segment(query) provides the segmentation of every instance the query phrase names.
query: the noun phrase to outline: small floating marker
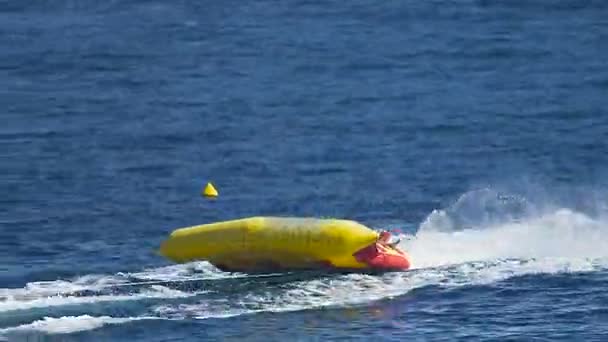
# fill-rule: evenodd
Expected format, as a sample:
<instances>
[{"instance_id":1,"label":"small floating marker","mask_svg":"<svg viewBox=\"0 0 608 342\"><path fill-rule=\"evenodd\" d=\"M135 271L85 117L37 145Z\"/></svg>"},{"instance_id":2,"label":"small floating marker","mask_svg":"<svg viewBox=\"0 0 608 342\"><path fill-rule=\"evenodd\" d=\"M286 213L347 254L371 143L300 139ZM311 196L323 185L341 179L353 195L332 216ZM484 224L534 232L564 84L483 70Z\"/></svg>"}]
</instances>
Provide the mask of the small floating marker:
<instances>
[{"instance_id":1,"label":"small floating marker","mask_svg":"<svg viewBox=\"0 0 608 342\"><path fill-rule=\"evenodd\" d=\"M218 196L218 192L215 188L212 183L208 182L206 186L203 191L203 195L206 197L216 197Z\"/></svg>"}]
</instances>

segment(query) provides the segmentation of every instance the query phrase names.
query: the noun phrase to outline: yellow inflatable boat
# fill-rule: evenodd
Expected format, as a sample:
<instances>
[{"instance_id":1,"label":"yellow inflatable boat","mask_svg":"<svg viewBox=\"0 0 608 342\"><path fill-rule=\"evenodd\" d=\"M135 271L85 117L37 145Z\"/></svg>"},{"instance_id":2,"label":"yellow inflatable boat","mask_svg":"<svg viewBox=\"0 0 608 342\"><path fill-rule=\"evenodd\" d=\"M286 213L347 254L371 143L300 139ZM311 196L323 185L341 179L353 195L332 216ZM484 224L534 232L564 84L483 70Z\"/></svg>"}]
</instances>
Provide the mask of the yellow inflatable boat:
<instances>
[{"instance_id":1,"label":"yellow inflatable boat","mask_svg":"<svg viewBox=\"0 0 608 342\"><path fill-rule=\"evenodd\" d=\"M177 229L161 244L160 253L168 259L178 263L200 260L206 260L222 270L231 271L254 271L331 268L336 269L371 269L402 270L410 268L410 260L408 255L399 249L383 243L379 233L355 221L331 219L275 217L253 217Z\"/></svg>"}]
</instances>

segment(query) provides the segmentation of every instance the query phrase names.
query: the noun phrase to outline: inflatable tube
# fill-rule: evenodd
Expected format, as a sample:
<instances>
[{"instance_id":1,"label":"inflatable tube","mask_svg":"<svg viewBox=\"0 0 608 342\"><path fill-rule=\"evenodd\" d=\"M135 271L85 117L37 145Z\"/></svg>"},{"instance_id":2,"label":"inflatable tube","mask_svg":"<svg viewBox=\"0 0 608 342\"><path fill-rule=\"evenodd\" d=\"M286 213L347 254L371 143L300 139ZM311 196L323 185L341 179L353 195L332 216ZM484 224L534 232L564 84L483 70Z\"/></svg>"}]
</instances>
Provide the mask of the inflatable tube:
<instances>
[{"instance_id":1,"label":"inflatable tube","mask_svg":"<svg viewBox=\"0 0 608 342\"><path fill-rule=\"evenodd\" d=\"M315 269L322 268L345 269L369 269L402 270L408 269L410 265L409 256L402 251L379 243L377 232L355 221L330 219L268 217L254 217L177 229L161 244L160 254L172 261L179 263L205 259L220 269L231 271L259 271L283 269Z\"/></svg>"}]
</instances>

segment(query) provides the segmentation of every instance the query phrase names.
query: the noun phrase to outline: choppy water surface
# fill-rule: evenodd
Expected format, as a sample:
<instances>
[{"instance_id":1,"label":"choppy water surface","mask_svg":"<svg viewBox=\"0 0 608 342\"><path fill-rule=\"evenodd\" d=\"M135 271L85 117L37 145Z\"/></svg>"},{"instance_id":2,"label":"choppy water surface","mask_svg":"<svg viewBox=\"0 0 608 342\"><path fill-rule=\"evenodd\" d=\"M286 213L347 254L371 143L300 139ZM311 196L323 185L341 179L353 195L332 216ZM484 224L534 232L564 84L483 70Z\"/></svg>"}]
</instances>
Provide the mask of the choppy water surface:
<instances>
[{"instance_id":1,"label":"choppy water surface","mask_svg":"<svg viewBox=\"0 0 608 342\"><path fill-rule=\"evenodd\" d=\"M3 174L0 214L0 340L125 341L208 340L333 340L337 339L420 340L605 340L608 336L608 193L607 182L608 6L602 1L523 2L445 1L388 3L291 1L224 2L220 3L117 1L0 2L0 139ZM411 271L380 274L326 274L314 272L254 275L225 273L204 262L173 265L154 254L161 240L174 228L252 215L339 217L354 219L376 229L398 229L415 265ZM221 193L217 201L202 200L198 191L211 179Z\"/></svg>"}]
</instances>

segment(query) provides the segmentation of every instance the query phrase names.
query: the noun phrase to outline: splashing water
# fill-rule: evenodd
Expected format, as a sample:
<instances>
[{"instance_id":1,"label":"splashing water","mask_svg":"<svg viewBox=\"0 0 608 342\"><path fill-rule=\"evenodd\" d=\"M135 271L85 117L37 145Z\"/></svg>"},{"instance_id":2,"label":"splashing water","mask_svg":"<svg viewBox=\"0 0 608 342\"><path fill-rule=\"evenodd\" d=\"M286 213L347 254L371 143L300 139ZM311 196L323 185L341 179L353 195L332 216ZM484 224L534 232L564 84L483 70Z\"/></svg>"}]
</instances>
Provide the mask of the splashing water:
<instances>
[{"instance_id":1,"label":"splashing water","mask_svg":"<svg viewBox=\"0 0 608 342\"><path fill-rule=\"evenodd\" d=\"M402 245L412 256L416 268L430 267L474 261L510 258L523 259L541 258L562 259L602 259L608 257L608 225L605 221L565 208L553 209L541 214L537 214L537 208L519 196L503 196L485 189L463 195L453 206L445 210L435 210L427 217L414 237L409 237ZM465 225L458 223L467 221ZM488 206L493 210L487 211ZM470 217L477 217L476 221Z\"/></svg>"},{"instance_id":2,"label":"splashing water","mask_svg":"<svg viewBox=\"0 0 608 342\"><path fill-rule=\"evenodd\" d=\"M427 226L420 230L413 239L408 240L402 247L410 252L414 261L414 267L429 267L473 261L506 258L528 259L535 258L562 258L569 259L604 258L608 256L608 233L603 222L596 221L580 213L574 212L568 209L564 209L527 221L510 223L477 229L473 228L450 232L435 230Z\"/></svg>"}]
</instances>

